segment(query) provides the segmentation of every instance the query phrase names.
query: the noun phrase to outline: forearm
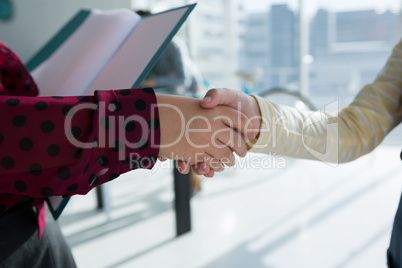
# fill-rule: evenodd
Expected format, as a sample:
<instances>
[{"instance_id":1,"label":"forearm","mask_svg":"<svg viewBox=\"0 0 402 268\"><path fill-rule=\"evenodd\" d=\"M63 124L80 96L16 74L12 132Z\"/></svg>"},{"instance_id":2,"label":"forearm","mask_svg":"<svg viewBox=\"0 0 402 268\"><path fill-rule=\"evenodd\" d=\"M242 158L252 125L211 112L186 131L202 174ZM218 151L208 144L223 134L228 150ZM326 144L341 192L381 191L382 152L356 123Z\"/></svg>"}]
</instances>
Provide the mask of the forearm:
<instances>
[{"instance_id":1,"label":"forearm","mask_svg":"<svg viewBox=\"0 0 402 268\"><path fill-rule=\"evenodd\" d=\"M262 123L258 140L254 142L251 152L262 153L271 153L299 158L313 159L318 156L325 157L326 161L335 161L335 146L338 141L338 137L331 124L326 124L330 115L319 112L302 112L290 107L282 106L276 104L268 101L260 97L257 97L259 107L260 107L262 118Z\"/></svg>"}]
</instances>

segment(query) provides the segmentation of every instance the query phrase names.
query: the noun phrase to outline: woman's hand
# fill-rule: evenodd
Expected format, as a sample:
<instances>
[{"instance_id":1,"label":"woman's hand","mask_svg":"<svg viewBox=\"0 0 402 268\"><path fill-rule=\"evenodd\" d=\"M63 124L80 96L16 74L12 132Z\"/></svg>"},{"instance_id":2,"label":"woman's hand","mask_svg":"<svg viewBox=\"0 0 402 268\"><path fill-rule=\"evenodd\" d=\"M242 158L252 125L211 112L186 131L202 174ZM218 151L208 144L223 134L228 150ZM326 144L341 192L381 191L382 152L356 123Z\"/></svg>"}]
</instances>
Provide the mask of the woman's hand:
<instances>
[{"instance_id":1,"label":"woman's hand","mask_svg":"<svg viewBox=\"0 0 402 268\"><path fill-rule=\"evenodd\" d=\"M160 123L161 135L161 139L159 156L162 157L184 161L191 165L206 162L213 170L220 171L224 168L223 164L230 166L234 165L235 158L233 152L243 157L247 152L247 141L254 139L255 134L247 130L253 127L247 117L241 112L229 107L223 106L219 106L212 109L206 109L200 106L201 101L193 98L184 97L169 95L157 95Z\"/></svg>"},{"instance_id":2,"label":"woman's hand","mask_svg":"<svg viewBox=\"0 0 402 268\"><path fill-rule=\"evenodd\" d=\"M233 90L225 88L218 88L209 90L201 102L201 107L210 109L219 106L224 106L239 110L241 112L251 121L252 125L255 129L249 129L248 127L249 134L254 134L254 136L257 136L261 127L261 113L257 102L255 98L242 92L237 90ZM194 165L192 165L191 168L194 172L199 175L203 175L207 177L213 177L215 172L220 170L213 169L208 163L205 162ZM184 174L188 173L190 169L190 164L182 161L178 161L177 166L179 171Z\"/></svg>"}]
</instances>

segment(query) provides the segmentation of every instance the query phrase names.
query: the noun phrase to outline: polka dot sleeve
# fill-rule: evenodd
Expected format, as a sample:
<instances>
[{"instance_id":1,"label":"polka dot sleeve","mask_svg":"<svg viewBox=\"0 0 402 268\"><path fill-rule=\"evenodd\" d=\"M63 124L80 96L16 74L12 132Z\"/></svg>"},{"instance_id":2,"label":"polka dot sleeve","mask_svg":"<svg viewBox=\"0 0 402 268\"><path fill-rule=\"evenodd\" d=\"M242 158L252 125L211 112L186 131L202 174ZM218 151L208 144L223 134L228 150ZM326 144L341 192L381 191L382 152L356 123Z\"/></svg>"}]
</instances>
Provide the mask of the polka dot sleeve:
<instances>
[{"instance_id":1,"label":"polka dot sleeve","mask_svg":"<svg viewBox=\"0 0 402 268\"><path fill-rule=\"evenodd\" d=\"M152 168L156 160L160 139L158 112L155 95L152 89L132 89L103 91L97 91L94 96L66 97L33 97L38 95L37 86L17 55L0 41L0 215L22 200L34 196L33 203L37 210L39 233L39 239L44 229L46 214L44 208L44 197L53 195L66 196L77 194L85 194L97 185L107 182L130 170L140 168Z\"/></svg>"},{"instance_id":2,"label":"polka dot sleeve","mask_svg":"<svg viewBox=\"0 0 402 268\"><path fill-rule=\"evenodd\" d=\"M32 78L28 72L25 68L21 63L17 55L8 48L5 44L0 41L0 95L28 96L38 96L38 90Z\"/></svg>"},{"instance_id":3,"label":"polka dot sleeve","mask_svg":"<svg viewBox=\"0 0 402 268\"><path fill-rule=\"evenodd\" d=\"M94 96L68 97L28 97L0 96L0 192L36 197L42 197L56 195L64 195L85 194L97 185L107 182L116 178L121 174L137 168L152 168L158 155L160 137L157 105L155 96L152 89L128 89L124 90L97 91Z\"/></svg>"}]
</instances>

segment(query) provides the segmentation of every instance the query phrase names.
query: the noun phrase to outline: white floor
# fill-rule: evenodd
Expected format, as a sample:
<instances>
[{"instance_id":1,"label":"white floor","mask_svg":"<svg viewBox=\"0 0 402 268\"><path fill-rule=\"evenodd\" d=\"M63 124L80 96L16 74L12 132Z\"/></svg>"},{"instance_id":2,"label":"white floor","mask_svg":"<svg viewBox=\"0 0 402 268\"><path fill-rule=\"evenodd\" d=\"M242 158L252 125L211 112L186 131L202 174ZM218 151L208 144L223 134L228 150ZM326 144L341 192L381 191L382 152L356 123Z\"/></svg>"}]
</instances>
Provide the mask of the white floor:
<instances>
[{"instance_id":1,"label":"white floor","mask_svg":"<svg viewBox=\"0 0 402 268\"><path fill-rule=\"evenodd\" d=\"M191 202L193 231L176 239L174 213L172 209L173 193L172 172L166 163L153 171L138 171L126 174L109 184L108 191L112 205L104 212L95 212L95 193L73 198L60 220L63 232L67 238L79 267L170 267L174 268L191 267L224 267L315 268L340 267L355 268L386 267L385 253L389 240L392 223L401 192L402 180L402 164L399 158L401 146L381 146L372 153L354 162L336 167L313 161L286 159L277 159L267 156L249 155L248 162L242 161L238 165L243 167L232 168L212 179L203 179L202 192L194 197ZM258 163L261 159L265 168L258 168Z\"/></svg>"}]
</instances>

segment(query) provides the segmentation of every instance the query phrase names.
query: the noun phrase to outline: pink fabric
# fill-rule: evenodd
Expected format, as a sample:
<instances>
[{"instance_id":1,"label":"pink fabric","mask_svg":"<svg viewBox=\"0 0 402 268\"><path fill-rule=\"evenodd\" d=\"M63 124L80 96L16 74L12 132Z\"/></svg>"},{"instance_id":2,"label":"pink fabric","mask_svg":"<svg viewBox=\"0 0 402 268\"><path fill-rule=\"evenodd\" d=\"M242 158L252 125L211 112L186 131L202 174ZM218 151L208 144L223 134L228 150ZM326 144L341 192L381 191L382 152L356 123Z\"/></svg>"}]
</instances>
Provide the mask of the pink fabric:
<instances>
[{"instance_id":1,"label":"pink fabric","mask_svg":"<svg viewBox=\"0 0 402 268\"><path fill-rule=\"evenodd\" d=\"M38 234L38 238L40 239L43 233L45 227L46 219L46 213L45 204L42 198L35 198L33 203L37 211L37 221L39 229Z\"/></svg>"}]
</instances>

